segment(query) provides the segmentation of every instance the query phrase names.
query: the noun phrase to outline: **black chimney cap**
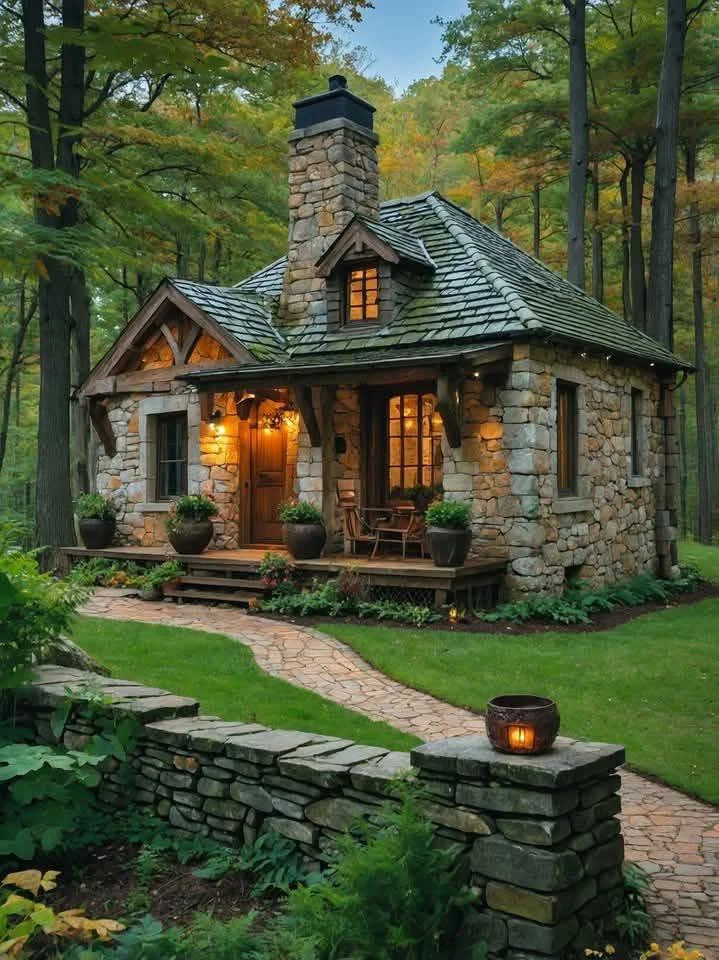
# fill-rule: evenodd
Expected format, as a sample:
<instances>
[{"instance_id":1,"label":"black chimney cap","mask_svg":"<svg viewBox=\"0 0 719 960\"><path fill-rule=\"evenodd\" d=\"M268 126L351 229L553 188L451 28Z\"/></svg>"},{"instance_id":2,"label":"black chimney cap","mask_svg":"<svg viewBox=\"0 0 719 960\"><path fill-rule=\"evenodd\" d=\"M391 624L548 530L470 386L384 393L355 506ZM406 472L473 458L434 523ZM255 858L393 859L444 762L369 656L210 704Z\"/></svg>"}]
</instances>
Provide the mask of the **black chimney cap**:
<instances>
[{"instance_id":1,"label":"black chimney cap","mask_svg":"<svg viewBox=\"0 0 719 960\"><path fill-rule=\"evenodd\" d=\"M335 74L329 78L328 91L321 94L304 98L294 103L295 113L295 129L301 129L335 119L346 119L371 131L373 130L373 115L376 108L347 89L347 80L342 74Z\"/></svg>"}]
</instances>

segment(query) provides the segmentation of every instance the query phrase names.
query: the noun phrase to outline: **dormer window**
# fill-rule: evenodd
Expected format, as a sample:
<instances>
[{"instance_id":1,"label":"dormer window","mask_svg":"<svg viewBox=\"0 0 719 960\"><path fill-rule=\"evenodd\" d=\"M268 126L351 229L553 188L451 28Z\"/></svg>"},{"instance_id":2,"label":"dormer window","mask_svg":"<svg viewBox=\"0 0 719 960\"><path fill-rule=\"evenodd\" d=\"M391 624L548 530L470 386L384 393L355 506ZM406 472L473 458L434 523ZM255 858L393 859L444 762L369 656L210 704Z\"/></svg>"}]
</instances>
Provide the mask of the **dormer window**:
<instances>
[{"instance_id":1,"label":"dormer window","mask_svg":"<svg viewBox=\"0 0 719 960\"><path fill-rule=\"evenodd\" d=\"M379 318L379 269L377 261L368 261L348 267L347 274L346 301L346 309L345 320L349 323L376 323Z\"/></svg>"}]
</instances>

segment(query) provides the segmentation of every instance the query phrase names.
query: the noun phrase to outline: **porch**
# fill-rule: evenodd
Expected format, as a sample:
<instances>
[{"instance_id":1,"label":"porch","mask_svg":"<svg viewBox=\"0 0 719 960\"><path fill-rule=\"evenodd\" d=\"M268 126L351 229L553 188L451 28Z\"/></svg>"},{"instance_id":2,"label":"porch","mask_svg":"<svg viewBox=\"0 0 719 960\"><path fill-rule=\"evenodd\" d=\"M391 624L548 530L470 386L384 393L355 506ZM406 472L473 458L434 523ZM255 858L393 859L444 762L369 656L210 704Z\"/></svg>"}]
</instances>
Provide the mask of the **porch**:
<instances>
[{"instance_id":1,"label":"porch","mask_svg":"<svg viewBox=\"0 0 719 960\"><path fill-rule=\"evenodd\" d=\"M490 609L501 599L507 561L492 559L471 559L459 568L436 568L429 559L410 558L402 559L395 555L372 558L335 554L311 560L293 562L302 577L325 579L335 577L344 569L350 568L366 578L370 590L376 598L398 599L439 607L451 602L464 609ZM262 595L264 588L259 575L259 567L266 550L259 547L230 550L208 550L201 554L178 557L187 567L187 574L165 589L165 595L182 601L195 599L248 605L251 599ZM168 546L118 546L94 551L83 547L66 547L63 551L71 563L94 557L152 565L177 556Z\"/></svg>"}]
</instances>

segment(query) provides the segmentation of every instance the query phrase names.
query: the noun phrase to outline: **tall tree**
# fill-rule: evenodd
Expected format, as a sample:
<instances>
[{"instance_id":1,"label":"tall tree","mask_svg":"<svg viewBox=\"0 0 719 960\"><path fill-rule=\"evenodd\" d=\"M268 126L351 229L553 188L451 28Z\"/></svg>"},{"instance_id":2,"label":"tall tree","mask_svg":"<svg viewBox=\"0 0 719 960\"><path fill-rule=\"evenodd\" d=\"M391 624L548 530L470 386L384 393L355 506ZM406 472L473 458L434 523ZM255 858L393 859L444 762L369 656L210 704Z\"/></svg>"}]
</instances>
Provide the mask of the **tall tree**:
<instances>
[{"instance_id":1,"label":"tall tree","mask_svg":"<svg viewBox=\"0 0 719 960\"><path fill-rule=\"evenodd\" d=\"M569 19L569 123L571 148L569 166L568 227L567 270L568 280L583 289L585 285L585 248L586 192L589 155L589 135L587 93L586 14L585 0L563 0Z\"/></svg>"}]
</instances>

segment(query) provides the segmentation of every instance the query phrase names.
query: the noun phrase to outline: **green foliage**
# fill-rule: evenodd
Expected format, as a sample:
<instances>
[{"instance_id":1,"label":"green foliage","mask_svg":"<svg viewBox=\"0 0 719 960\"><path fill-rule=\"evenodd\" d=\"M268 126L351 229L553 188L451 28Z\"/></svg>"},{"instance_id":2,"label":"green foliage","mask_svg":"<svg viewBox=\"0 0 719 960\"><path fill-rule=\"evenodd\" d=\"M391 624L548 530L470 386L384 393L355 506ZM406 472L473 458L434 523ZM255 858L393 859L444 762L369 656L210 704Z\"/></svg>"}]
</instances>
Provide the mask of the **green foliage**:
<instances>
[{"instance_id":1,"label":"green foliage","mask_svg":"<svg viewBox=\"0 0 719 960\"><path fill-rule=\"evenodd\" d=\"M87 596L87 591L78 584L54 580L51 576L40 572L36 553L10 549L0 553L0 631L2 635L0 646L0 691L11 689L26 680L34 656L69 629L74 610Z\"/></svg>"},{"instance_id":2,"label":"green foliage","mask_svg":"<svg viewBox=\"0 0 719 960\"><path fill-rule=\"evenodd\" d=\"M479 618L487 622L507 621L517 623L538 620L568 624L590 623L592 615L604 611L611 611L619 607L639 606L651 602L667 603L680 594L694 591L703 579L695 568L682 568L681 576L674 580L660 580L648 574L639 575L624 583L614 584L595 590L588 590L582 581L572 584L561 597L540 594L532 595L523 600L502 604L492 611L478 613Z\"/></svg>"},{"instance_id":3,"label":"green foliage","mask_svg":"<svg viewBox=\"0 0 719 960\"><path fill-rule=\"evenodd\" d=\"M167 521L168 529L172 529L178 523L184 521L201 521L209 519L218 514L218 508L211 498L201 495L187 495L179 497L174 503Z\"/></svg>"},{"instance_id":4,"label":"green foliage","mask_svg":"<svg viewBox=\"0 0 719 960\"><path fill-rule=\"evenodd\" d=\"M209 858L206 864L195 871L195 876L205 879L218 880L232 873L241 872L251 873L255 879L250 893L254 896L261 896L272 891L289 892L294 886L308 881L308 872L304 867L296 844L290 840L275 832L269 832L259 837L253 845L246 845L238 852L225 848Z\"/></svg>"},{"instance_id":5,"label":"green foliage","mask_svg":"<svg viewBox=\"0 0 719 960\"><path fill-rule=\"evenodd\" d=\"M439 500L429 505L425 514L425 521L428 526L435 526L456 529L469 529L471 518L471 508L469 504L463 502L447 500Z\"/></svg>"},{"instance_id":6,"label":"green foliage","mask_svg":"<svg viewBox=\"0 0 719 960\"><path fill-rule=\"evenodd\" d=\"M185 569L181 563L175 560L168 560L160 564L149 567L141 574L133 578L130 585L144 590L155 589L161 589L164 583L175 579L184 574Z\"/></svg>"},{"instance_id":7,"label":"green foliage","mask_svg":"<svg viewBox=\"0 0 719 960\"><path fill-rule=\"evenodd\" d=\"M637 865L628 861L623 865L624 893L622 908L615 917L615 922L617 930L624 939L633 947L638 947L645 943L651 931L653 922L647 906L647 895L649 891L649 880L645 872Z\"/></svg>"},{"instance_id":8,"label":"green foliage","mask_svg":"<svg viewBox=\"0 0 719 960\"><path fill-rule=\"evenodd\" d=\"M95 519L109 521L114 520L116 516L116 509L112 501L104 497L98 493L85 493L78 498L75 505L75 510L76 514L79 519Z\"/></svg>"},{"instance_id":9,"label":"green foliage","mask_svg":"<svg viewBox=\"0 0 719 960\"><path fill-rule=\"evenodd\" d=\"M271 551L266 551L258 569L260 575L264 584L270 588L274 588L280 585L291 582L294 570L294 568L292 564L285 555Z\"/></svg>"},{"instance_id":10,"label":"green foliage","mask_svg":"<svg viewBox=\"0 0 719 960\"><path fill-rule=\"evenodd\" d=\"M323 524L324 522L321 511L314 505L306 501L287 501L280 505L278 514L279 518L283 523L294 524Z\"/></svg>"},{"instance_id":11,"label":"green foliage","mask_svg":"<svg viewBox=\"0 0 719 960\"><path fill-rule=\"evenodd\" d=\"M153 566L145 567L132 561L121 561L98 557L94 557L74 564L67 578L70 582L86 586L105 586L112 587L119 586L144 590L161 588L164 583L184 574L185 569L181 563L173 559Z\"/></svg>"},{"instance_id":12,"label":"green foliage","mask_svg":"<svg viewBox=\"0 0 719 960\"><path fill-rule=\"evenodd\" d=\"M435 845L432 825L420 815L418 798L411 789L405 788L400 804L383 806L373 825L358 821L354 834L337 838L338 856L333 868L321 881L310 886L297 888L289 897L287 917L279 925L270 956L314 960L351 957L355 960L430 960L452 956L452 941L458 909L471 899L457 877L458 861L456 849L442 850Z\"/></svg>"},{"instance_id":13,"label":"green foliage","mask_svg":"<svg viewBox=\"0 0 719 960\"><path fill-rule=\"evenodd\" d=\"M390 620L419 626L439 620L440 616L428 606L385 600L364 600L360 584L356 589L341 578L327 580L321 584L314 583L311 589L299 590L288 584L281 590L274 593L272 597L261 602L261 610L287 616L316 616L373 618Z\"/></svg>"}]
</instances>

